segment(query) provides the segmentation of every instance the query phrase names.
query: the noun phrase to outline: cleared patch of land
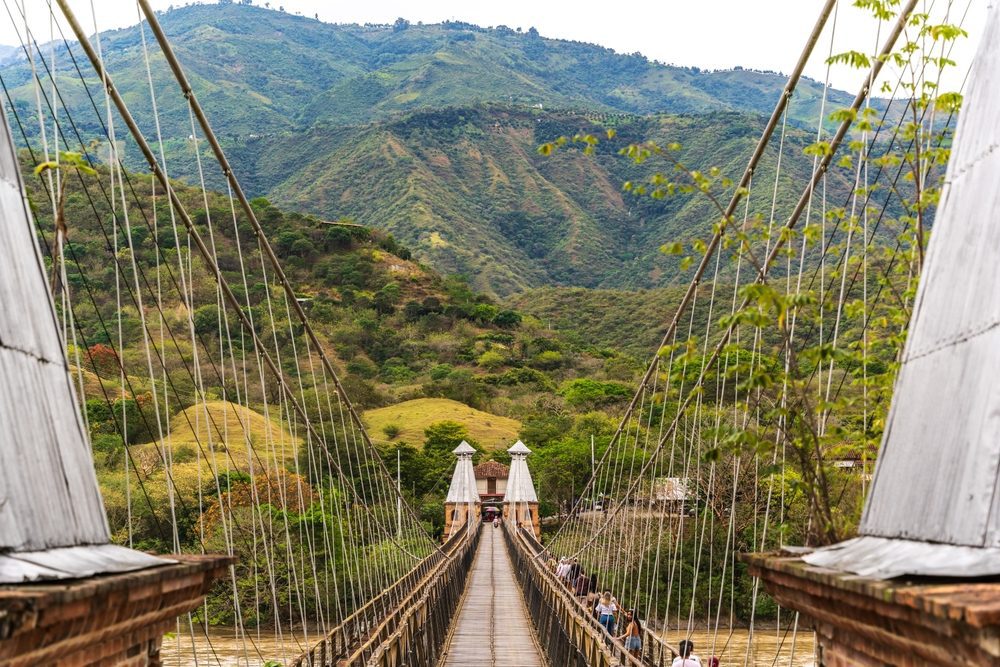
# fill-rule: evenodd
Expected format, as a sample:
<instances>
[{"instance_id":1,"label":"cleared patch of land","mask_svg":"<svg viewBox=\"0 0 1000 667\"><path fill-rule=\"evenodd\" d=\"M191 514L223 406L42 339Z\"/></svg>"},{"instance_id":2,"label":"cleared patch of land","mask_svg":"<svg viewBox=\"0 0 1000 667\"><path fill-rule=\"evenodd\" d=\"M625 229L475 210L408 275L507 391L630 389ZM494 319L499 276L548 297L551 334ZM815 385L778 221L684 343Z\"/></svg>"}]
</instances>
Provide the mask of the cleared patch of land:
<instances>
[{"instance_id":1,"label":"cleared patch of land","mask_svg":"<svg viewBox=\"0 0 1000 667\"><path fill-rule=\"evenodd\" d=\"M172 431L168 442L172 448L187 446L197 448L199 441L207 453L209 441L216 455L216 465L225 468L227 459L242 468L247 465L249 447L256 451L255 459L272 461L276 458L282 464L291 461L300 448L302 441L277 422L252 409L225 401L210 401L187 408L171 418ZM255 460L255 466L261 464Z\"/></svg>"},{"instance_id":2,"label":"cleared patch of land","mask_svg":"<svg viewBox=\"0 0 1000 667\"><path fill-rule=\"evenodd\" d=\"M468 430L470 437L487 450L506 449L514 443L521 428L519 421L475 409L457 401L440 398L420 398L382 408L365 411L363 419L372 439L377 442L406 442L412 445L420 445L424 439L424 430L433 423L448 420L463 424ZM391 425L399 427L399 434L390 441L383 429Z\"/></svg>"}]
</instances>

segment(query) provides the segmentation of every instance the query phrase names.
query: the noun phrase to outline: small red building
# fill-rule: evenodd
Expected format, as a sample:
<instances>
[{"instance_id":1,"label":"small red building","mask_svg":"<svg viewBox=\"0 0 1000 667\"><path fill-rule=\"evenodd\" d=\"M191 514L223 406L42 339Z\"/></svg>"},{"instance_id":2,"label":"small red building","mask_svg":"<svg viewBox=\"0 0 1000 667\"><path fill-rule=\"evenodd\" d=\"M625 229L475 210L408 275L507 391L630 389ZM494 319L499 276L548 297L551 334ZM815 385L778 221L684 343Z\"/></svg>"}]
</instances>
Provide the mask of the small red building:
<instances>
[{"instance_id":1,"label":"small red building","mask_svg":"<svg viewBox=\"0 0 1000 667\"><path fill-rule=\"evenodd\" d=\"M502 502L506 492L509 473L509 467L497 461L487 461L474 467L477 489L483 509L483 520L491 520L502 513Z\"/></svg>"}]
</instances>

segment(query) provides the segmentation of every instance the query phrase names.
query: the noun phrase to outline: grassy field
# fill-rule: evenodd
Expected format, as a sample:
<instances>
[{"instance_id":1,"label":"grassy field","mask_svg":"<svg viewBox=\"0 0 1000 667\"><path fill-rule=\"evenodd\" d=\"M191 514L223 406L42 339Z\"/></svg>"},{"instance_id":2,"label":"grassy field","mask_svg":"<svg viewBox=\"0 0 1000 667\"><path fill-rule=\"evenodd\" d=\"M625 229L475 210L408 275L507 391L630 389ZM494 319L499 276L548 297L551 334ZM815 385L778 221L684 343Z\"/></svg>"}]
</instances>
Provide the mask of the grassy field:
<instances>
[{"instance_id":1,"label":"grassy field","mask_svg":"<svg viewBox=\"0 0 1000 667\"><path fill-rule=\"evenodd\" d=\"M487 450L505 449L514 443L521 426L520 421L477 410L457 401L439 398L423 398L403 402L392 406L366 411L362 417L373 440L377 442L390 442L383 429L390 424L399 427L400 432L391 442L406 442L413 445L420 445L424 438L424 429L436 422L447 420L458 422L466 426L472 439Z\"/></svg>"},{"instance_id":2,"label":"grassy field","mask_svg":"<svg viewBox=\"0 0 1000 667\"><path fill-rule=\"evenodd\" d=\"M162 444L171 451L173 476L182 493L197 489L194 480L203 478L210 479L212 474L232 470L248 473L251 469L248 444L254 449L253 468L258 472L290 467L303 441L276 422L251 409L224 401L211 401L188 408L172 417L171 434L161 443L151 443L131 447L137 466L150 474L162 469Z\"/></svg>"},{"instance_id":3,"label":"grassy field","mask_svg":"<svg viewBox=\"0 0 1000 667\"><path fill-rule=\"evenodd\" d=\"M273 462L275 458L281 465L291 461L303 442L276 422L249 408L225 401L210 401L186 409L172 418L172 431L169 442L173 449L185 446L197 448L199 440L206 452L210 441L216 453L216 465L224 469L227 464L244 468L247 464L249 443L257 453L256 459ZM219 446L224 441L227 447Z\"/></svg>"}]
</instances>

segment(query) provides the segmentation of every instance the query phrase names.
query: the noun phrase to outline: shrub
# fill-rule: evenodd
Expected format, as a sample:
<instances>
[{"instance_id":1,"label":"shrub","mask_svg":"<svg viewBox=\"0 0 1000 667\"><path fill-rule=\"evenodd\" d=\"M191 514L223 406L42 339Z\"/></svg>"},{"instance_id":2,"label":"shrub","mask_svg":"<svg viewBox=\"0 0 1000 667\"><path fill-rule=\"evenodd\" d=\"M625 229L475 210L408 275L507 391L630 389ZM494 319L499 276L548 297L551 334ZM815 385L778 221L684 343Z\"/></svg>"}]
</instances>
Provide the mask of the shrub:
<instances>
[{"instance_id":1,"label":"shrub","mask_svg":"<svg viewBox=\"0 0 1000 667\"><path fill-rule=\"evenodd\" d=\"M206 335L218 332L219 324L219 310L217 306L213 304L207 304L197 308L193 315L194 328L197 333L202 335Z\"/></svg>"},{"instance_id":2,"label":"shrub","mask_svg":"<svg viewBox=\"0 0 1000 667\"><path fill-rule=\"evenodd\" d=\"M362 357L358 357L348 363L346 367L348 372L352 374L357 375L366 379L370 379L376 376L378 372L378 367L372 362L366 358Z\"/></svg>"},{"instance_id":3,"label":"shrub","mask_svg":"<svg viewBox=\"0 0 1000 667\"><path fill-rule=\"evenodd\" d=\"M411 380L414 374L409 368L403 360L397 357L392 357L383 363L381 374L384 380L390 383L401 383Z\"/></svg>"},{"instance_id":4,"label":"shrub","mask_svg":"<svg viewBox=\"0 0 1000 667\"><path fill-rule=\"evenodd\" d=\"M184 463L194 461L197 457L197 453L193 447L186 445L181 445L172 452L171 457L173 463Z\"/></svg>"},{"instance_id":5,"label":"shrub","mask_svg":"<svg viewBox=\"0 0 1000 667\"><path fill-rule=\"evenodd\" d=\"M439 364L433 367L430 372L430 378L435 381L439 381L444 379L453 371L453 366L446 363L444 364Z\"/></svg>"},{"instance_id":6,"label":"shrub","mask_svg":"<svg viewBox=\"0 0 1000 667\"><path fill-rule=\"evenodd\" d=\"M631 397L631 389L626 385L619 382L604 382L583 378L579 378L564 383L560 389L559 394L564 397L569 404L576 407L583 406L598 406Z\"/></svg>"},{"instance_id":7,"label":"shrub","mask_svg":"<svg viewBox=\"0 0 1000 667\"><path fill-rule=\"evenodd\" d=\"M504 328L515 328L521 324L522 318L520 314L512 310L502 310L492 320L495 325Z\"/></svg>"},{"instance_id":8,"label":"shrub","mask_svg":"<svg viewBox=\"0 0 1000 667\"><path fill-rule=\"evenodd\" d=\"M531 361L531 365L537 368L548 370L552 370L560 367L563 362L563 356L561 352L554 350L546 350L536 355Z\"/></svg>"},{"instance_id":9,"label":"shrub","mask_svg":"<svg viewBox=\"0 0 1000 667\"><path fill-rule=\"evenodd\" d=\"M97 343L88 348L88 355L93 365L95 373L102 378L111 378L118 377L120 373L120 369L117 353L114 348L101 343Z\"/></svg>"},{"instance_id":10,"label":"shrub","mask_svg":"<svg viewBox=\"0 0 1000 667\"><path fill-rule=\"evenodd\" d=\"M507 371L501 375L493 376L487 380L491 384L502 386L510 386L530 384L536 385L540 389L549 390L554 388L551 380L543 373L538 370L530 368L514 368Z\"/></svg>"},{"instance_id":11,"label":"shrub","mask_svg":"<svg viewBox=\"0 0 1000 667\"><path fill-rule=\"evenodd\" d=\"M95 434L92 438L92 448L95 452L108 453L122 448L122 441L119 435L112 434ZM91 401L88 401L88 408L89 410Z\"/></svg>"},{"instance_id":12,"label":"shrub","mask_svg":"<svg viewBox=\"0 0 1000 667\"><path fill-rule=\"evenodd\" d=\"M401 429L398 425L394 424L387 424L381 429L385 435L389 440L393 440L400 435Z\"/></svg>"},{"instance_id":13,"label":"shrub","mask_svg":"<svg viewBox=\"0 0 1000 667\"><path fill-rule=\"evenodd\" d=\"M506 360L504 355L494 350L487 350L480 355L477 360L477 364L481 367L492 370L503 366Z\"/></svg>"},{"instance_id":14,"label":"shrub","mask_svg":"<svg viewBox=\"0 0 1000 667\"><path fill-rule=\"evenodd\" d=\"M470 318L482 323L492 323L500 312L497 307L489 304L477 304L471 309Z\"/></svg>"}]
</instances>

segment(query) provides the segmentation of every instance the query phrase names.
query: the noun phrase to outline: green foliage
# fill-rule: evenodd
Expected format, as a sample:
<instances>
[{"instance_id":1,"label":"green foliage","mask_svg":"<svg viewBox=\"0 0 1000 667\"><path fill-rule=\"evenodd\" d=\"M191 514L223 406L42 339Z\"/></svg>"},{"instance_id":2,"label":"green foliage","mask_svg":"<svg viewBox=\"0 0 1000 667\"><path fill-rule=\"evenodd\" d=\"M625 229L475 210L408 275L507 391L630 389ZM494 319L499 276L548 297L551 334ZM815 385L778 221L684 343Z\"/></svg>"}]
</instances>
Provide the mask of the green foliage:
<instances>
[{"instance_id":1,"label":"green foliage","mask_svg":"<svg viewBox=\"0 0 1000 667\"><path fill-rule=\"evenodd\" d=\"M563 354L556 350L546 350L537 354L530 362L534 367L545 370L552 370L558 368L563 364L564 360Z\"/></svg>"},{"instance_id":2,"label":"green foliage","mask_svg":"<svg viewBox=\"0 0 1000 667\"><path fill-rule=\"evenodd\" d=\"M203 335L217 333L220 326L220 312L218 307L213 304L207 304L197 308L193 315L193 323L196 332Z\"/></svg>"},{"instance_id":3,"label":"green foliage","mask_svg":"<svg viewBox=\"0 0 1000 667\"><path fill-rule=\"evenodd\" d=\"M464 440L469 438L468 431L464 425L451 421L440 421L425 429L424 452L428 454L441 455L449 455Z\"/></svg>"},{"instance_id":4,"label":"green foliage","mask_svg":"<svg viewBox=\"0 0 1000 667\"><path fill-rule=\"evenodd\" d=\"M525 418L521 432L519 436L521 440L537 445L544 446L563 437L573 426L572 417L563 414L551 413L535 413Z\"/></svg>"},{"instance_id":5,"label":"green foliage","mask_svg":"<svg viewBox=\"0 0 1000 667\"><path fill-rule=\"evenodd\" d=\"M538 370L530 368L513 368L500 375L490 377L485 380L491 384L502 386L531 385L541 390L548 391L554 390L555 386L552 380L544 373Z\"/></svg>"},{"instance_id":6,"label":"green foliage","mask_svg":"<svg viewBox=\"0 0 1000 667\"><path fill-rule=\"evenodd\" d=\"M596 47L452 22L436 26L331 26L281 13L230 4L169 11L163 21L190 58L194 88L213 91L213 118L228 152L246 168L248 191L268 194L251 202L342 376L346 390L360 410L419 396L442 396L523 420L520 435L536 452L532 463L549 514L575 502L591 472L591 442L602 457L643 363L662 335L662 323L648 313L671 313L681 293L668 285L704 254L709 233L727 228L732 251L763 238L767 207L754 200L743 228L723 219L715 204L737 191L729 175L740 169L785 79L775 74L671 68ZM880 435L906 319L905 306L884 307L873 313L867 345L839 348L810 336L807 326L831 326L834 315L814 292L790 297L772 284L741 286L746 305L723 324L761 333L758 350L725 347L730 370L704 383L704 464L719 465L775 452L774 423L785 425L790 469L759 471L788 504L780 535L825 542L849 527L860 501L856 494L831 492L845 487L829 457L867 451ZM73 234L67 248L82 260L69 282L91 281L96 303L75 313L86 350L84 364L112 399L85 402L98 471L121 471L128 446L153 441L157 415L150 409L151 389L175 412L193 403L194 384L176 372L171 386L120 387L116 333L101 326L117 310L100 221L113 215L100 201L95 217L75 183L68 184L64 203ZM928 172L924 191L903 185L905 205L891 213L886 237L902 242L904 261L894 263L881 246L870 251L882 273L870 283L913 298L903 273L922 261L928 217L939 193L936 176L948 153L916 118L903 126L904 142L875 164ZM401 421L379 429L392 443L379 450L387 461L400 457L404 491L428 525L443 525L442 500L454 462L451 452L469 432L461 423L441 421L403 443ZM314 532L319 521L337 525L336 512L361 511L332 490L323 502L299 508L238 504L241 522L254 525L253 511L278 519L275 537L295 549L319 543L319 569L351 576L351 561L383 567L378 549L346 551L342 533L328 545ZM243 288L235 237L226 224L215 229L219 265L267 340L274 340L289 376L295 352L306 348L300 329L266 315L285 296L262 278ZM679 386L693 387L712 343L691 338L663 350L659 393L643 404L630 427L645 438L657 422L679 414ZM832 148L796 125L819 111L823 85L806 81L789 113L784 175L800 182ZM209 275L192 276L199 305L192 314L209 394L219 396L233 389L214 382L210 369L221 316ZM185 256L187 240L162 224L157 234L137 222L130 238L138 267L148 270ZM143 91L134 29L108 35L105 45L117 84L127 96ZM228 197L177 185L198 226L230 217ZM239 544L238 594L249 611L259 587L260 553ZM136 504L134 526L137 546L171 549L171 538L157 533L154 513ZM759 422L741 429L726 422L736 390L760 397ZM142 359L142 333L136 308L124 306L122 358ZM962 96L931 91L911 82L918 108L955 112ZM829 123L851 123L853 137L874 130L881 106L858 113L835 109ZM813 373L832 366L848 388L844 396L819 401ZM826 177L832 198L851 193L854 160L841 158ZM854 292L845 303L842 337L854 341L867 313ZM167 144L168 158L179 178L197 174L189 147ZM726 586L710 563L701 563L696 605L706 608L708 591ZM700 537L693 530L677 548L727 550L725 530ZM246 496L257 479L235 471L220 476L221 493ZM165 134L187 137L187 107L163 108ZM741 615L749 613L753 593L741 565L732 594ZM177 518L184 549L196 548L197 513L189 510ZM187 312L178 302L165 304L166 318L186 342ZM757 518L737 516L737 542L753 547ZM627 288L661 286L653 291L543 287L499 301L491 295L548 285ZM710 326L707 299L698 299L689 326L700 333ZM642 465L649 451L627 448L610 466ZM88 177L104 172L82 155L61 162ZM949 41L959 34L950 26L924 26L928 41ZM763 495L763 488L720 481L721 494ZM210 604L213 623L233 613L231 600L217 597ZM224 529L208 524L207 548L225 549ZM794 359L787 354L790 321L797 321L800 346ZM192 461L199 453L185 444L172 452L175 462ZM834 55L837 63L865 66L868 54ZM322 387L303 388L313 411L323 401ZM859 223L847 210L831 210L828 222ZM23 62L5 65L11 81L26 80ZM13 89L14 107L29 110L34 100ZM214 502L223 502L214 481L198 491ZM775 165L764 163L754 181L771 182ZM47 200L36 178L30 181L32 201ZM864 390L874 408L862 414L856 401ZM784 241L819 242L815 230ZM884 1L863 0L871 11L887 11ZM792 195L780 194L776 209L789 210ZM411 260L414 256L450 275L446 278ZM251 88L269 103L246 104ZM110 472L101 481L107 491L118 492ZM849 99L828 90L833 108ZM322 217L287 212L271 201ZM144 464L152 475L160 464L152 457ZM122 518L109 512L118 537ZM697 580L691 563L682 580ZM699 519L713 509L696 503ZM39 228L53 228L43 212Z\"/></svg>"},{"instance_id":7,"label":"green foliage","mask_svg":"<svg viewBox=\"0 0 1000 667\"><path fill-rule=\"evenodd\" d=\"M477 365L478 365L489 370L494 370L503 366L506 362L506 356L495 350L487 350L480 355L477 360Z\"/></svg>"},{"instance_id":8,"label":"green foliage","mask_svg":"<svg viewBox=\"0 0 1000 667\"><path fill-rule=\"evenodd\" d=\"M439 381L445 379L455 369L449 364L437 364L430 371L429 376L432 380Z\"/></svg>"},{"instance_id":9,"label":"green foliage","mask_svg":"<svg viewBox=\"0 0 1000 667\"><path fill-rule=\"evenodd\" d=\"M564 397L569 404L575 407L587 407L592 408L631 398L633 392L630 387L619 382L605 382L582 378L567 381L560 387L559 394Z\"/></svg>"}]
</instances>

